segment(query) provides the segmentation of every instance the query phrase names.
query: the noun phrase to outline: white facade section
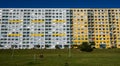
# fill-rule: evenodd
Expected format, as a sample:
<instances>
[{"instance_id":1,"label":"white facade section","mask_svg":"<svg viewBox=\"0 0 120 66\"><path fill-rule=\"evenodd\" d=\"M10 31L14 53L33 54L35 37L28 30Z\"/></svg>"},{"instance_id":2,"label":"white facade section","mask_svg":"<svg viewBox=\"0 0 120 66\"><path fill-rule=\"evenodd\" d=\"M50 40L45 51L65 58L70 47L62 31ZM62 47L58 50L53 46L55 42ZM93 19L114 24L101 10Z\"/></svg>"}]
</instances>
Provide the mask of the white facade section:
<instances>
[{"instance_id":1,"label":"white facade section","mask_svg":"<svg viewBox=\"0 0 120 66\"><path fill-rule=\"evenodd\" d=\"M15 48L16 49L23 49L40 48L55 48L56 45L59 45L59 47L64 48L65 45L70 45L71 39L70 41L71 34L70 25L70 9L64 8L1 8L0 11L0 45L2 48L3 49Z\"/></svg>"}]
</instances>

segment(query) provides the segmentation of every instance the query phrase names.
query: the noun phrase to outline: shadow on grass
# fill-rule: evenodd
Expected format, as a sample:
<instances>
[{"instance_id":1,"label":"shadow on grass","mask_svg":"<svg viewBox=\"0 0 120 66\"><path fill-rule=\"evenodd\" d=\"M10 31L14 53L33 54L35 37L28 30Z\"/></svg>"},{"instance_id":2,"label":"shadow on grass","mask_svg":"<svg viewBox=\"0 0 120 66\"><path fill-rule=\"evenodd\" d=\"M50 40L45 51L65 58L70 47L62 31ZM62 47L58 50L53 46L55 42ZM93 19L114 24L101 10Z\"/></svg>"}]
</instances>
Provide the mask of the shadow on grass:
<instances>
[{"instance_id":1,"label":"shadow on grass","mask_svg":"<svg viewBox=\"0 0 120 66\"><path fill-rule=\"evenodd\" d=\"M32 65L41 64L38 62L31 61L26 64L28 65Z\"/></svg>"}]
</instances>

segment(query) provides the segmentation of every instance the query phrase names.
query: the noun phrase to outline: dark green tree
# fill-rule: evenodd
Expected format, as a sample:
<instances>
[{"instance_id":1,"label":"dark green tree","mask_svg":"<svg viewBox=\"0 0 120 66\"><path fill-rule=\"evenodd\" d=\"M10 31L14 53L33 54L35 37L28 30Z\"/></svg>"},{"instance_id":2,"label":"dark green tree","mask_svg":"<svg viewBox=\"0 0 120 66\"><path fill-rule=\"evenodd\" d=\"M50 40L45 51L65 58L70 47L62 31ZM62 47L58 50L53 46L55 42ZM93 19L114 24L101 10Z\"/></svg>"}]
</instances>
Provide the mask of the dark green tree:
<instances>
[{"instance_id":1,"label":"dark green tree","mask_svg":"<svg viewBox=\"0 0 120 66\"><path fill-rule=\"evenodd\" d=\"M89 42L92 48L95 48L95 42Z\"/></svg>"},{"instance_id":2,"label":"dark green tree","mask_svg":"<svg viewBox=\"0 0 120 66\"><path fill-rule=\"evenodd\" d=\"M60 49L59 45L56 45L55 47L56 49Z\"/></svg>"},{"instance_id":3,"label":"dark green tree","mask_svg":"<svg viewBox=\"0 0 120 66\"><path fill-rule=\"evenodd\" d=\"M90 44L91 43L85 42L83 42L79 47L80 50L82 51L89 52L93 51L93 49Z\"/></svg>"},{"instance_id":4,"label":"dark green tree","mask_svg":"<svg viewBox=\"0 0 120 66\"><path fill-rule=\"evenodd\" d=\"M36 44L37 49L41 48L40 47L39 43L37 46Z\"/></svg>"}]
</instances>

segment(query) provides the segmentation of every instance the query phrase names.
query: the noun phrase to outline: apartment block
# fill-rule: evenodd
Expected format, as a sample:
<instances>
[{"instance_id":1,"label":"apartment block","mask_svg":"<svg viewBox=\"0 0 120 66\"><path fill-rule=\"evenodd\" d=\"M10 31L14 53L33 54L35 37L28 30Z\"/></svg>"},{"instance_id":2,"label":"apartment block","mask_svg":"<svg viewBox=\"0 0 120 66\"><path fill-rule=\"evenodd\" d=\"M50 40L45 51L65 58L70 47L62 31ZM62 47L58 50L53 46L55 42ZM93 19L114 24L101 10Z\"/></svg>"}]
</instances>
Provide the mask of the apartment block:
<instances>
[{"instance_id":1,"label":"apartment block","mask_svg":"<svg viewBox=\"0 0 120 66\"><path fill-rule=\"evenodd\" d=\"M72 39L74 46L75 44L78 45L82 44L82 42L88 42L88 20L87 13L87 9L72 9L73 13L73 19L72 17L73 27L72 25L73 31L72 29L73 35L73 41Z\"/></svg>"},{"instance_id":2,"label":"apartment block","mask_svg":"<svg viewBox=\"0 0 120 66\"><path fill-rule=\"evenodd\" d=\"M71 27L70 14L70 9L56 8L55 9L51 8L2 8L4 9L0 9L0 31L0 45L7 49L14 47L16 49L26 49L37 48L39 44L40 49L41 48L46 48L44 47L51 48L55 48L56 45L58 45L62 48L64 48L65 45L70 45L71 41L71 32L70 25Z\"/></svg>"},{"instance_id":3,"label":"apartment block","mask_svg":"<svg viewBox=\"0 0 120 66\"><path fill-rule=\"evenodd\" d=\"M120 9L118 8L0 8L0 49L8 49L12 48L19 49L27 49L38 48L43 49L45 48L50 49L54 49L56 45L63 49L67 47L69 47L69 48L73 45L81 45L83 41L84 42L95 42L95 48L114 48L112 47L120 48Z\"/></svg>"}]
</instances>

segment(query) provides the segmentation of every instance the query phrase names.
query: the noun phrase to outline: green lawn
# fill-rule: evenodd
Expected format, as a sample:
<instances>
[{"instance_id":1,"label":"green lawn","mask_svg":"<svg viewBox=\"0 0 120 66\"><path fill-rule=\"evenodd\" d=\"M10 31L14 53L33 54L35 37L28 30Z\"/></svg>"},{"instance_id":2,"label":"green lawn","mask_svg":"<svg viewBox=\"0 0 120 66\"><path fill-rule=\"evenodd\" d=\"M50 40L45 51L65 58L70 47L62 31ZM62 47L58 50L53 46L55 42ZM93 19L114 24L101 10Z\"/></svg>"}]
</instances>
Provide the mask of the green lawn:
<instances>
[{"instance_id":1,"label":"green lawn","mask_svg":"<svg viewBox=\"0 0 120 66\"><path fill-rule=\"evenodd\" d=\"M71 57L67 57L69 56L68 53L68 49L60 50L54 50L56 49L50 50L51 49L47 50L38 50L33 49L29 50L14 50L14 54L12 57L13 50L0 50L0 66L66 66L68 65L65 65L66 61L69 65L68 66L120 66L120 49L96 49L92 52L81 52L77 49L72 49L71 52ZM39 58L39 55L42 53L44 56L44 58ZM62 56L59 56L60 55Z\"/></svg>"}]
</instances>

